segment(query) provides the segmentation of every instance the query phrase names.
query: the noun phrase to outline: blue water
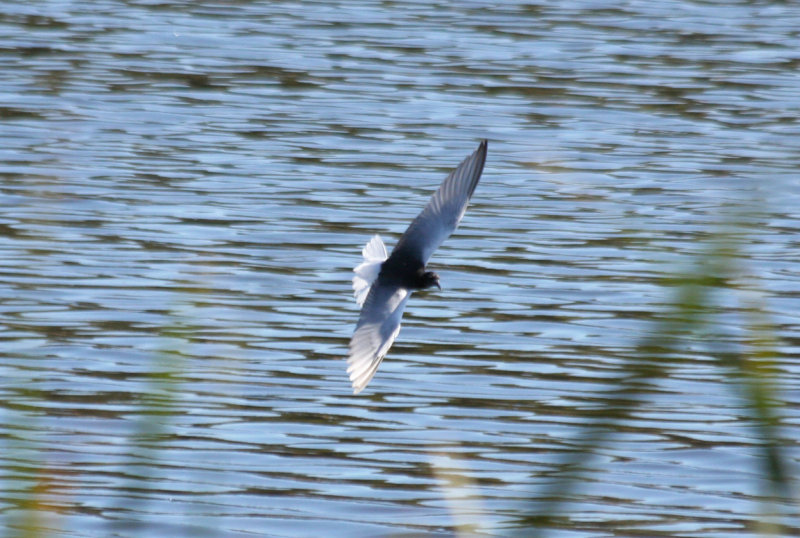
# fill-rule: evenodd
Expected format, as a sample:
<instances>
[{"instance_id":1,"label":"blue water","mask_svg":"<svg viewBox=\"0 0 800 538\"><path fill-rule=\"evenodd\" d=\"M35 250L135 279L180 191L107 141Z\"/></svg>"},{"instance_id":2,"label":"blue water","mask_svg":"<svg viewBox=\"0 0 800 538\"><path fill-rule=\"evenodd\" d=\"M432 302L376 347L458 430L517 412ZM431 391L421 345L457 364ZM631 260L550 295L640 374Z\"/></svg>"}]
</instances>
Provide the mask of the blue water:
<instances>
[{"instance_id":1,"label":"blue water","mask_svg":"<svg viewBox=\"0 0 800 538\"><path fill-rule=\"evenodd\" d=\"M792 502L771 502L762 441L732 355L770 359L764 378L781 402L779 444L790 477L798 459L800 321L799 212L800 9L791 3L573 3L197 2L53 1L0 5L0 523L7 532L32 528L47 536L289 536L529 535L547 492L594 420L606 418L621 393L618 378L660 331L681 290L678 276L687 272L723 278L707 295L709 325L682 332L625 417L591 456L562 517L540 527L545 536L757 536L770 521L786 536L800 532ZM397 341L366 392L352 397L343 360L358 314L349 283L363 244L378 232L392 245L446 174L485 137L491 142L485 172L461 226L431 260L444 289L412 297ZM727 247L723 275L707 252Z\"/></svg>"}]
</instances>

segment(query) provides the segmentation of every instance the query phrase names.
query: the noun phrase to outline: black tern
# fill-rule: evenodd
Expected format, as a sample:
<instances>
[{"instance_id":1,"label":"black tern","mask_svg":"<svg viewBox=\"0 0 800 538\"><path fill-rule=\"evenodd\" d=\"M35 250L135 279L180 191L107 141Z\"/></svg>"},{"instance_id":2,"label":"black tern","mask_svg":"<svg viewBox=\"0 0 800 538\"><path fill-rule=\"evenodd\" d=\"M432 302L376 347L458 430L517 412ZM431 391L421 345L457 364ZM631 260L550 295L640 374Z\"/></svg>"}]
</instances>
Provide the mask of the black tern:
<instances>
[{"instance_id":1,"label":"black tern","mask_svg":"<svg viewBox=\"0 0 800 538\"><path fill-rule=\"evenodd\" d=\"M436 286L440 288L438 274L427 270L426 265L432 254L456 229L464 214L482 173L487 153L487 141L483 140L476 151L465 159L447 177L422 211L412 222L397 243L389 257L380 236L375 235L362 250L364 261L354 269L353 286L355 299L362 308L356 328L349 345L348 366L347 371L355 394L361 392L374 376L382 360L399 334L402 315L410 294L414 291Z\"/></svg>"}]
</instances>

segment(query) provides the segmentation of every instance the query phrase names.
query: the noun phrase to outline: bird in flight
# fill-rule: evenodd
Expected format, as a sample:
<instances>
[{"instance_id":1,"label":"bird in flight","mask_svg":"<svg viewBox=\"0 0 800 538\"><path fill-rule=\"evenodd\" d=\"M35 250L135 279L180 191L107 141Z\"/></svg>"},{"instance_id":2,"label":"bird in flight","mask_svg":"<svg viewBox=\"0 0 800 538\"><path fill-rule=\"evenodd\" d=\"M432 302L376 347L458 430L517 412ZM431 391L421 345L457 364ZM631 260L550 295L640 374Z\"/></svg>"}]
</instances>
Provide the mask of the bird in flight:
<instances>
[{"instance_id":1,"label":"bird in flight","mask_svg":"<svg viewBox=\"0 0 800 538\"><path fill-rule=\"evenodd\" d=\"M414 291L436 286L440 288L438 274L426 270L426 265L432 254L457 227L481 176L487 153L487 141L483 140L475 152L462 161L447 177L422 211L411 223L389 256L380 237L376 234L362 250L364 261L354 269L353 285L356 301L362 308L356 328L349 345L348 366L347 370L355 394L361 392L374 376L382 360L399 334L402 315L410 294Z\"/></svg>"}]
</instances>

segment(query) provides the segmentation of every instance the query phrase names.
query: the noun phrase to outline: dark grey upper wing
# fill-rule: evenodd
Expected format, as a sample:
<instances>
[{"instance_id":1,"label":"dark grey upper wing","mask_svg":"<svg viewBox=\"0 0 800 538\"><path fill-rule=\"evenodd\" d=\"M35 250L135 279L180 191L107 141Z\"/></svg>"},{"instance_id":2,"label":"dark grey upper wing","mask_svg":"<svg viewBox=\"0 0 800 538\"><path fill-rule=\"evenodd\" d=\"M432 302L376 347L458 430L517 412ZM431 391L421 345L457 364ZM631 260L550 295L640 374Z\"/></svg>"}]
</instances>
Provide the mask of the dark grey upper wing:
<instances>
[{"instance_id":1,"label":"dark grey upper wing","mask_svg":"<svg viewBox=\"0 0 800 538\"><path fill-rule=\"evenodd\" d=\"M358 324L349 345L348 366L347 371L353 387L354 394L358 394L371 380L381 362L399 333L402 315L410 294L409 290L398 286L382 284L376 281L372 286L362 308Z\"/></svg>"},{"instance_id":2,"label":"dark grey upper wing","mask_svg":"<svg viewBox=\"0 0 800 538\"><path fill-rule=\"evenodd\" d=\"M398 242L391 256L402 255L421 261L423 265L427 263L433 253L456 228L464 214L470 198L480 178L485 162L487 150L487 141L483 140L475 152L465 159L444 181L426 206L410 225Z\"/></svg>"}]
</instances>

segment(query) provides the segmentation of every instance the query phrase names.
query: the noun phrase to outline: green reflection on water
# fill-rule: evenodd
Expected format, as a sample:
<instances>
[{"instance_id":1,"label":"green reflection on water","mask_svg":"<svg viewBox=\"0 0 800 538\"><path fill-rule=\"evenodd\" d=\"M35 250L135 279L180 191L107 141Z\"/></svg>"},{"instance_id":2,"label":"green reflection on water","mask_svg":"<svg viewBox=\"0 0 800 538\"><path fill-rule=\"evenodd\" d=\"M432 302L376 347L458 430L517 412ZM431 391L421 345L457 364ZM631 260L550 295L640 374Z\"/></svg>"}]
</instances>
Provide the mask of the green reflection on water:
<instances>
[{"instance_id":1,"label":"green reflection on water","mask_svg":"<svg viewBox=\"0 0 800 538\"><path fill-rule=\"evenodd\" d=\"M524 534L546 535L547 530L577 528L569 512L569 501L576 498L579 485L591 472L591 457L612 444L616 432L624 431L624 424L646 405L647 396L657 382L668 377L674 367L691 360L685 357L700 343L742 399L757 433L762 466L759 472L766 480L757 532L763 535L783 536L798 531L787 519L798 517L797 513L788 514L781 506L793 502L794 495L786 457L782 449L786 442L781 436L779 387L773 371L778 341L775 324L770 320L761 290L745 263L744 247L747 236L741 217L734 220L740 225L728 225L707 238L704 251L693 260L688 270L677 273L663 282L664 289L671 289L674 297L669 308L622 365L615 381L617 392L582 428L574 450L566 453L549 487L535 493L530 513L517 522L517 529L525 529ZM727 312L721 301L732 298L741 320L742 337L736 338L725 332L717 316ZM648 535L660 535L648 528Z\"/></svg>"}]
</instances>

